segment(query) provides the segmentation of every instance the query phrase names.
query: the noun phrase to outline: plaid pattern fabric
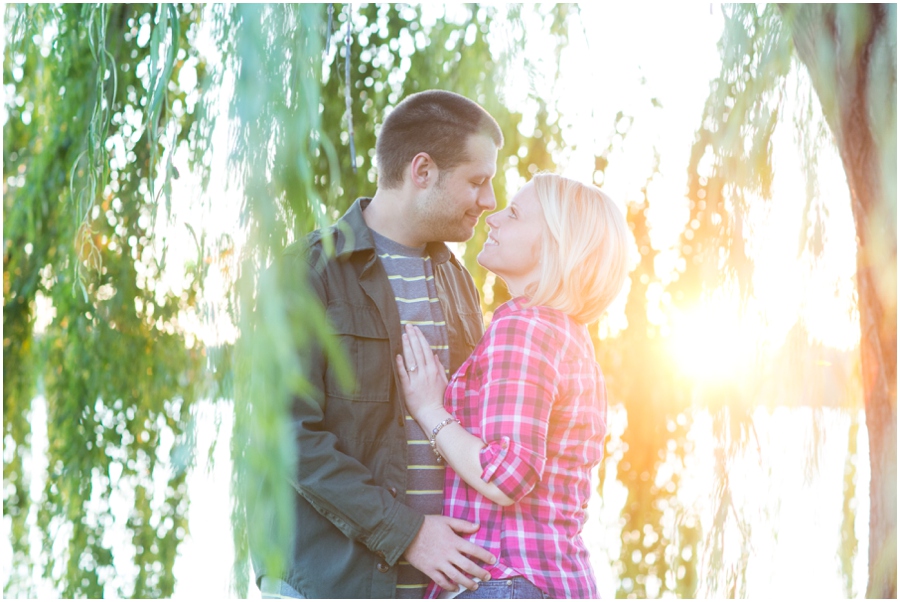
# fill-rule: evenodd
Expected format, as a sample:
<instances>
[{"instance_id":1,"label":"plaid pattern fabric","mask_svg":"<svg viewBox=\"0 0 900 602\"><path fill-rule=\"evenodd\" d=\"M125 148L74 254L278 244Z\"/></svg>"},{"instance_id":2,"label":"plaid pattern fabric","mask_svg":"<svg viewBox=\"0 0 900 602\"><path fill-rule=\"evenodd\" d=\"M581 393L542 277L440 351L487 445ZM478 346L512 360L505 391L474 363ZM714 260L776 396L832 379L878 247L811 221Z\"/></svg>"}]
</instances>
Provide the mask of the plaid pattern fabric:
<instances>
[{"instance_id":1,"label":"plaid pattern fabric","mask_svg":"<svg viewBox=\"0 0 900 602\"><path fill-rule=\"evenodd\" d=\"M445 405L469 431L487 443L480 454L483 481L494 483L516 503L506 508L493 503L462 481L450 467L446 470L444 514L478 523L482 528L469 539L492 552L499 561L489 569L493 580L522 575L553 598L597 598L598 592L586 548L580 536L591 491L591 473L602 457L606 425L606 388L587 329L559 311L545 307L523 308L525 298L517 298L501 306L477 348L451 379L445 395ZM440 591L433 587L429 592L433 596Z\"/></svg>"}]
</instances>

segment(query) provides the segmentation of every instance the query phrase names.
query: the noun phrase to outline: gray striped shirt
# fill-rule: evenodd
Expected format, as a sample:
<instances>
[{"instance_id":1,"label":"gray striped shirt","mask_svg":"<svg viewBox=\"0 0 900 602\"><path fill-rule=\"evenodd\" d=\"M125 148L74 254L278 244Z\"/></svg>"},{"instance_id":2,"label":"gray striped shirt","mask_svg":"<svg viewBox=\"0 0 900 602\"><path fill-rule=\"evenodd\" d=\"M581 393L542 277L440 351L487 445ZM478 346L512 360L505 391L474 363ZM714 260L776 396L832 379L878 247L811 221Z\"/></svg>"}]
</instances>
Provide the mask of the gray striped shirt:
<instances>
[{"instance_id":1,"label":"gray striped shirt","mask_svg":"<svg viewBox=\"0 0 900 602\"><path fill-rule=\"evenodd\" d=\"M388 276L397 305L401 324L413 324L419 327L448 373L450 361L447 329L436 289L431 258L425 253L425 247L413 248L402 245L372 231L377 254ZM425 514L441 514L443 503L444 471L443 465L438 463L430 447L428 438L408 412L405 421L408 446L408 463L406 501L407 505ZM422 598L430 579L401 558L399 565L397 589L397 598Z\"/></svg>"}]
</instances>

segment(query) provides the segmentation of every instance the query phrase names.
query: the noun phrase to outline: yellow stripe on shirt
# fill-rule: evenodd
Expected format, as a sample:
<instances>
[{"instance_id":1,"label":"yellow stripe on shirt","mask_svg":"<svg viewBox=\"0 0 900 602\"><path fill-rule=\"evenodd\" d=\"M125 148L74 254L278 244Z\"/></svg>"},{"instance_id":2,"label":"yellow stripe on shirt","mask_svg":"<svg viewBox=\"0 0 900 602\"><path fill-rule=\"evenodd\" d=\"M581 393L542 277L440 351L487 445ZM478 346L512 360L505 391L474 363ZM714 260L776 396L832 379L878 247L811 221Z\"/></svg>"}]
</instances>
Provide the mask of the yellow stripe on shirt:
<instances>
[{"instance_id":1,"label":"yellow stripe on shirt","mask_svg":"<svg viewBox=\"0 0 900 602\"><path fill-rule=\"evenodd\" d=\"M413 321L409 320L407 321L401 320L401 325L404 325L408 324L418 326L428 325L433 326L445 326L447 322L443 321L439 322L431 321Z\"/></svg>"},{"instance_id":2,"label":"yellow stripe on shirt","mask_svg":"<svg viewBox=\"0 0 900 602\"><path fill-rule=\"evenodd\" d=\"M397 274L392 274L388 275L388 280L401 280L406 282L410 282L422 280L427 281L435 279L433 275L427 276L423 276L405 277L401 275Z\"/></svg>"}]
</instances>

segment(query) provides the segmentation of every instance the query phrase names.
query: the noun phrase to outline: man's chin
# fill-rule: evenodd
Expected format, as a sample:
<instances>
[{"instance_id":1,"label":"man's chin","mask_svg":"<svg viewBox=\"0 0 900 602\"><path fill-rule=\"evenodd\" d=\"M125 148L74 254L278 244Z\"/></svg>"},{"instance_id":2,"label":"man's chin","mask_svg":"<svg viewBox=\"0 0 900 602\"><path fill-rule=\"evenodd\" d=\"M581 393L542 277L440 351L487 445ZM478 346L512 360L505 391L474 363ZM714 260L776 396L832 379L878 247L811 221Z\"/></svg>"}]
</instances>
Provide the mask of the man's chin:
<instances>
[{"instance_id":1,"label":"man's chin","mask_svg":"<svg viewBox=\"0 0 900 602\"><path fill-rule=\"evenodd\" d=\"M456 232L448 233L444 239L443 238L444 242L452 242L461 243L466 242L473 238L475 230L472 228L470 229L461 230Z\"/></svg>"}]
</instances>

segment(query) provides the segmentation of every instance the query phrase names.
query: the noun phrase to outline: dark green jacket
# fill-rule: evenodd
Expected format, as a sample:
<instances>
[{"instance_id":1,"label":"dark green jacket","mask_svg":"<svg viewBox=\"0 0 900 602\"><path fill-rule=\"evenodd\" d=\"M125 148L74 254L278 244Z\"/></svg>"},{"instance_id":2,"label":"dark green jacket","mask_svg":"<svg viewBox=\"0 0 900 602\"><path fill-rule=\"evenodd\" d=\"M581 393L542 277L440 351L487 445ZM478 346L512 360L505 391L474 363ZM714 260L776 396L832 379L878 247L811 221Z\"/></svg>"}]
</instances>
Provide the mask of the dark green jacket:
<instances>
[{"instance_id":1,"label":"dark green jacket","mask_svg":"<svg viewBox=\"0 0 900 602\"><path fill-rule=\"evenodd\" d=\"M395 594L398 560L416 535L424 519L422 514L405 505L407 452L402 395L395 373L394 357L402 351L400 317L387 276L375 252L374 241L361 213L370 199L358 199L333 227L319 230L286 250L286 267L304 261L308 284L317 292L330 323L345 350L358 380L354 391L345 390L318 346L299 351L313 394L295 401L293 411L298 456L295 547L284 581L310 598L392 598ZM428 249L434 264L435 281L448 329L452 374L467 357L483 334L483 321L477 291L471 276L443 243L431 243ZM328 257L322 247L325 236L334 240L334 257Z\"/></svg>"}]
</instances>

